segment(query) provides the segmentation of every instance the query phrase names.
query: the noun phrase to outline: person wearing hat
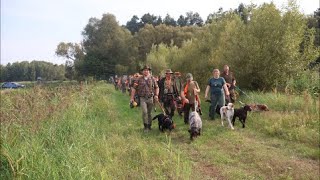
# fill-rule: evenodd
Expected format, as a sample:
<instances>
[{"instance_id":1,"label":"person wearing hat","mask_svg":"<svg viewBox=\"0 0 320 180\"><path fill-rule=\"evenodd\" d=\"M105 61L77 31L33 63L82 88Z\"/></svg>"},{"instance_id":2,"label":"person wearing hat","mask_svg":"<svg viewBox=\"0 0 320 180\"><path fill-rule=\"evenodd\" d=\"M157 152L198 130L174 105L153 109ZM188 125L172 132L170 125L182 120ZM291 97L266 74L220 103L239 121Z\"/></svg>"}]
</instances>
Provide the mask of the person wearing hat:
<instances>
[{"instance_id":1,"label":"person wearing hat","mask_svg":"<svg viewBox=\"0 0 320 180\"><path fill-rule=\"evenodd\" d=\"M184 120L185 124L188 124L189 122L189 113L191 108L194 112L196 109L195 105L198 93L200 93L200 89L198 84L197 82L193 80L193 77L191 73L187 73L186 76L186 80L188 81L184 84L183 88L184 87L181 91L181 95L182 101L184 105L183 112L184 110Z\"/></svg>"},{"instance_id":2,"label":"person wearing hat","mask_svg":"<svg viewBox=\"0 0 320 180\"><path fill-rule=\"evenodd\" d=\"M166 69L165 72L165 77L160 80L159 82L160 96L160 100L163 104L164 108L166 114L172 117L174 116L175 106L175 97L179 96L178 95L178 91L177 93L176 89L172 75L173 73L171 69Z\"/></svg>"},{"instance_id":3,"label":"person wearing hat","mask_svg":"<svg viewBox=\"0 0 320 180\"><path fill-rule=\"evenodd\" d=\"M182 86L183 82L182 84L181 73L179 72L175 72L174 75L174 85L176 89L176 92L178 92L178 97L176 99L176 104L177 110L179 115L182 116L183 109L180 93L182 89Z\"/></svg>"},{"instance_id":4,"label":"person wearing hat","mask_svg":"<svg viewBox=\"0 0 320 180\"><path fill-rule=\"evenodd\" d=\"M131 79L130 86L130 91L129 96L131 96L131 93L135 82L137 82L137 81L140 76L140 75L139 73L135 73ZM139 97L137 93L137 91L136 91L134 96L134 100L137 104L137 106L140 106L140 101Z\"/></svg>"},{"instance_id":5,"label":"person wearing hat","mask_svg":"<svg viewBox=\"0 0 320 180\"><path fill-rule=\"evenodd\" d=\"M236 99L236 91L235 93L236 82L235 78L234 73L229 70L229 66L228 65L224 65L224 68L222 73L221 74L221 78L222 76L225 80L230 94L229 98L227 95L226 98L225 102L226 104L230 103L234 103Z\"/></svg>"},{"instance_id":6,"label":"person wearing hat","mask_svg":"<svg viewBox=\"0 0 320 180\"><path fill-rule=\"evenodd\" d=\"M179 72L175 72L174 75L174 80L175 86L177 90L178 93L179 91L179 96L182 88L182 84L181 73Z\"/></svg>"},{"instance_id":7,"label":"person wearing hat","mask_svg":"<svg viewBox=\"0 0 320 180\"><path fill-rule=\"evenodd\" d=\"M210 95L211 105L209 111L209 116L211 120L214 120L215 117L214 116L218 105L221 107L225 105L225 97L230 95L229 94L228 87L227 87L225 79L222 77L220 77L220 73L219 69L214 69L212 73L213 73L213 77L209 79L206 89L205 94L205 98L208 99L208 94L210 89Z\"/></svg>"},{"instance_id":8,"label":"person wearing hat","mask_svg":"<svg viewBox=\"0 0 320 180\"><path fill-rule=\"evenodd\" d=\"M151 69L150 67L146 65L141 70L143 75L137 78L137 80L135 81L131 92L130 103L133 103L136 91L138 95L140 100L140 104L142 111L142 115L144 127L144 132L148 132L151 128L152 124L152 118L151 113L153 109L154 103L156 101L158 101L159 90L158 85L153 78L150 73Z\"/></svg>"}]
</instances>

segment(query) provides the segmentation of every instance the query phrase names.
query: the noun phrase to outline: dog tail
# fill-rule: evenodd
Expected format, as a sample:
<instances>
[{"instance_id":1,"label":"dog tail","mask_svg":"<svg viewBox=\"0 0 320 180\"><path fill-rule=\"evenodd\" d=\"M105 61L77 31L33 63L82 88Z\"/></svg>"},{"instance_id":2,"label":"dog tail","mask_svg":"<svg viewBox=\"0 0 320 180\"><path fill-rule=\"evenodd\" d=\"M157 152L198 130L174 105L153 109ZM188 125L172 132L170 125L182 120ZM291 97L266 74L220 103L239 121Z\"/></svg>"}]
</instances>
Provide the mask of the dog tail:
<instances>
[{"instance_id":1,"label":"dog tail","mask_svg":"<svg viewBox=\"0 0 320 180\"><path fill-rule=\"evenodd\" d=\"M154 120L158 118L158 119L162 117L160 116L164 116L164 114L160 113L162 114L159 114L152 118L152 120Z\"/></svg>"},{"instance_id":2,"label":"dog tail","mask_svg":"<svg viewBox=\"0 0 320 180\"><path fill-rule=\"evenodd\" d=\"M154 116L152 120L154 120L158 118L159 116L160 115L156 115L155 118Z\"/></svg>"}]
</instances>

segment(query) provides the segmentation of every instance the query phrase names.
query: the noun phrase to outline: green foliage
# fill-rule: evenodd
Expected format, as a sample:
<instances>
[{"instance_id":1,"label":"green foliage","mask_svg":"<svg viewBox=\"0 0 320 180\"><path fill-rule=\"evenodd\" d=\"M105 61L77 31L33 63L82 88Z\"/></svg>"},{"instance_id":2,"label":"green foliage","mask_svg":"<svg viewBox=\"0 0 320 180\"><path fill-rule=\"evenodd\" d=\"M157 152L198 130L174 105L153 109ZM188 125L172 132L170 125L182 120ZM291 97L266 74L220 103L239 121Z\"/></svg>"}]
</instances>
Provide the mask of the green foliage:
<instances>
[{"instance_id":1,"label":"green foliage","mask_svg":"<svg viewBox=\"0 0 320 180\"><path fill-rule=\"evenodd\" d=\"M251 89L270 90L276 88L284 90L288 85L289 79L298 79L307 67L309 63L314 61L320 55L320 50L314 46L315 32L313 29L307 29L305 18L298 10L294 2L290 2L283 13L277 9L273 3L268 4L266 3L258 7L252 5L246 6L242 5L235 11L223 12L221 8L218 13L213 14L208 20L210 23L196 33L191 41L185 41L182 47L176 51L172 52L171 68L186 72L190 72L194 74L196 79L204 86L210 77L212 69L217 68L222 68L224 64L228 64L235 74L238 86ZM156 52L152 50L151 54Z\"/></svg>"},{"instance_id":2,"label":"green foliage","mask_svg":"<svg viewBox=\"0 0 320 180\"><path fill-rule=\"evenodd\" d=\"M65 66L63 65L58 65L43 61L34 61L30 62L26 61L21 61L23 62L8 63L7 65L3 66L1 64L1 72L0 77L1 81L36 81L38 76L39 77L40 77L44 80L52 81L53 80L61 80L65 79Z\"/></svg>"},{"instance_id":3,"label":"green foliage","mask_svg":"<svg viewBox=\"0 0 320 180\"><path fill-rule=\"evenodd\" d=\"M164 24L168 26L176 26L176 21L173 19L175 18L173 18L168 14L167 14L163 21Z\"/></svg>"},{"instance_id":4,"label":"green foliage","mask_svg":"<svg viewBox=\"0 0 320 180\"><path fill-rule=\"evenodd\" d=\"M98 79L104 79L118 72L115 65L127 66L127 74L131 74L139 70L139 65L149 63L154 67L154 73L158 74L166 68L170 68L185 73L192 72L203 88L211 74L212 69L217 68L221 69L227 63L236 76L238 86L254 90L270 90L274 88L284 90L288 85L289 79L298 79L305 68L313 68L319 64L320 49L317 45L318 33L319 29L316 25L319 18L319 10L315 11L314 17L306 16L299 12L295 1L289 1L283 9L277 9L273 3L265 3L259 6L253 4L247 5L241 4L234 10L225 11L221 8L216 12L209 15L203 27L203 21L198 13L187 12L185 16L181 15L176 22L168 13L165 18L146 13L139 19L136 15L124 26L119 26L114 15L110 14L104 14L101 19L91 17L83 32L83 43L79 45L71 43L60 43L57 48L57 55L75 60L67 71L68 76L74 72L77 77L92 76Z\"/></svg>"},{"instance_id":5,"label":"green foliage","mask_svg":"<svg viewBox=\"0 0 320 180\"><path fill-rule=\"evenodd\" d=\"M131 33L133 36L137 31L138 33L139 29L144 25L140 22L138 22L139 18L135 15L131 18L131 20L126 23L126 27Z\"/></svg>"},{"instance_id":6,"label":"green foliage","mask_svg":"<svg viewBox=\"0 0 320 180\"><path fill-rule=\"evenodd\" d=\"M138 51L140 60L141 59L146 59L146 55L150 52L153 45L158 45L162 43L168 46L176 46L181 47L183 42L183 41L191 39L198 30L198 28L196 27L185 27L181 28L179 27L167 26L163 24L154 27L154 26L147 24L136 34L134 38L138 43L139 49Z\"/></svg>"},{"instance_id":7,"label":"green foliage","mask_svg":"<svg viewBox=\"0 0 320 180\"><path fill-rule=\"evenodd\" d=\"M264 94L256 92L248 93L248 96L241 97L241 101L250 104L254 103L263 104L267 104L271 112L252 112L252 119L256 119L255 120L254 128L268 135L289 140L290 141L297 141L305 143L313 146L319 143L318 138L319 133L316 129L320 127L318 122L319 108L319 101L317 97L313 97L311 93L305 91L304 93L295 95L290 94L286 94L278 93L277 91ZM319 155L312 154L311 157L315 158L315 157L319 158Z\"/></svg>"},{"instance_id":8,"label":"green foliage","mask_svg":"<svg viewBox=\"0 0 320 180\"><path fill-rule=\"evenodd\" d=\"M91 18L88 23L83 32L84 39L83 46L86 53L85 59L82 65L83 65L85 70L84 75L92 75L98 78L104 77L115 74L115 65L119 64L122 65L126 65L131 64L132 59L131 56L133 56L135 52L135 48L133 45L132 36L128 30L120 26L116 20L115 16L111 14L104 14L101 20L96 18Z\"/></svg>"},{"instance_id":9,"label":"green foliage","mask_svg":"<svg viewBox=\"0 0 320 180\"><path fill-rule=\"evenodd\" d=\"M150 54L147 55L147 64L148 64L152 67L152 71L153 75L158 75L162 74L165 69L169 68L168 63L169 48L164 44L161 44L157 46L156 45L152 46L152 48Z\"/></svg>"},{"instance_id":10,"label":"green foliage","mask_svg":"<svg viewBox=\"0 0 320 180\"><path fill-rule=\"evenodd\" d=\"M57 47L56 52L55 52L57 56L64 57L71 60L75 61L78 60L83 59L84 55L84 53L80 44L74 43L70 43L60 42Z\"/></svg>"},{"instance_id":11,"label":"green foliage","mask_svg":"<svg viewBox=\"0 0 320 180\"><path fill-rule=\"evenodd\" d=\"M115 66L115 73L119 75L125 75L128 71L128 66L125 66L118 64Z\"/></svg>"},{"instance_id":12,"label":"green foliage","mask_svg":"<svg viewBox=\"0 0 320 180\"><path fill-rule=\"evenodd\" d=\"M302 73L299 73L299 75L291 79L288 83L287 90L290 90L292 94L293 93L301 94L305 91L315 96L319 96L320 90L319 74L317 71L313 71L307 70Z\"/></svg>"}]
</instances>

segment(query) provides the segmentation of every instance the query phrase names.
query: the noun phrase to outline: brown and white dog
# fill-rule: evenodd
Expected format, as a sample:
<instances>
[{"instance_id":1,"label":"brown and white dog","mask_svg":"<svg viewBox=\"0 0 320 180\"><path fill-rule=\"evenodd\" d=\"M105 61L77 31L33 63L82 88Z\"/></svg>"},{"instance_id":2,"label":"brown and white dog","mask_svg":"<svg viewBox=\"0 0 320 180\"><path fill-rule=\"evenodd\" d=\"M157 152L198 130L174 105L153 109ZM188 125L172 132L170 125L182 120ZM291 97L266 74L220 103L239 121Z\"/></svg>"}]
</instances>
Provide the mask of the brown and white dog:
<instances>
[{"instance_id":1,"label":"brown and white dog","mask_svg":"<svg viewBox=\"0 0 320 180\"><path fill-rule=\"evenodd\" d=\"M234 112L234 107L233 103L228 103L228 105L226 106L224 106L220 108L221 122L222 126L224 126L223 120L224 122L225 118L228 122L231 129L234 130L234 128L231 122L232 118L233 120Z\"/></svg>"},{"instance_id":2,"label":"brown and white dog","mask_svg":"<svg viewBox=\"0 0 320 180\"><path fill-rule=\"evenodd\" d=\"M267 105L263 104L251 104L249 105L253 111L269 111L269 109Z\"/></svg>"}]
</instances>

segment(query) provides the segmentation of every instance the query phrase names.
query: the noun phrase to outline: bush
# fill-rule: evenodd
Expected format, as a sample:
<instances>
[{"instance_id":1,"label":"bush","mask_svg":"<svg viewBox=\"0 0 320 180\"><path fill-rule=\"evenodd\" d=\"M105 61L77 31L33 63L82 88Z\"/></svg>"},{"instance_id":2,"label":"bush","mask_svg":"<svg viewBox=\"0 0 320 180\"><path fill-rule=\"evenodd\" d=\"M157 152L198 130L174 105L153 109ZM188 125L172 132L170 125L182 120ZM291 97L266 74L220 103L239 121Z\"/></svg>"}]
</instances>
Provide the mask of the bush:
<instances>
[{"instance_id":1,"label":"bush","mask_svg":"<svg viewBox=\"0 0 320 180\"><path fill-rule=\"evenodd\" d=\"M293 78L288 82L288 89L289 89L295 93L300 94L302 94L302 92L306 91L312 95L318 97L320 90L319 76L318 72L314 71L310 71L308 70Z\"/></svg>"}]
</instances>

